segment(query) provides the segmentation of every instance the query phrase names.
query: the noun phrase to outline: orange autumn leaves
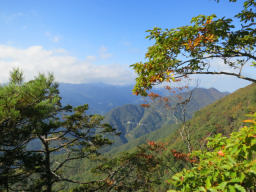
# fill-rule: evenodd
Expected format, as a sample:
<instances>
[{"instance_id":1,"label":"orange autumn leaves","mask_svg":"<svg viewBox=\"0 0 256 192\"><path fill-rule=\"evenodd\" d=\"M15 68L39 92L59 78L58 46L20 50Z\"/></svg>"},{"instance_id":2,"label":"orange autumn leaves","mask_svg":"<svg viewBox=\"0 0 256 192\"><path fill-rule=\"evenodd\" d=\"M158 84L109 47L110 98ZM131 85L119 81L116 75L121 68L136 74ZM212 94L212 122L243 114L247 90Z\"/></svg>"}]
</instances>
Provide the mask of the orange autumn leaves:
<instances>
[{"instance_id":1,"label":"orange autumn leaves","mask_svg":"<svg viewBox=\"0 0 256 192\"><path fill-rule=\"evenodd\" d=\"M226 156L225 155L223 151L221 150L217 152L218 155L222 157Z\"/></svg>"},{"instance_id":2,"label":"orange autumn leaves","mask_svg":"<svg viewBox=\"0 0 256 192\"><path fill-rule=\"evenodd\" d=\"M177 98L179 102L183 102L182 100L186 99L180 94L183 93L185 91L186 91L190 88L187 85L178 87L171 87L168 85L164 86L164 87L172 96ZM152 103L151 102L156 100L164 102L166 107L169 107L168 102L171 100L167 97L169 96L163 96L158 94L158 93L151 92L147 95L150 100L149 103L144 103L139 105L146 108L148 108L150 107ZM145 102L148 102L146 99Z\"/></svg>"},{"instance_id":3,"label":"orange autumn leaves","mask_svg":"<svg viewBox=\"0 0 256 192\"><path fill-rule=\"evenodd\" d=\"M166 150L167 143L157 142L153 141L149 141L147 142L149 149L148 147L149 151L150 152L156 152L155 156L157 154L161 154L162 152ZM139 154L139 156L145 158L143 159L152 160L150 159L154 158L154 154L152 153L151 153L143 153Z\"/></svg>"},{"instance_id":4,"label":"orange autumn leaves","mask_svg":"<svg viewBox=\"0 0 256 192\"><path fill-rule=\"evenodd\" d=\"M167 143L159 142L152 141L148 141L148 144L150 148L150 150L157 151L157 152L166 150Z\"/></svg>"},{"instance_id":5,"label":"orange autumn leaves","mask_svg":"<svg viewBox=\"0 0 256 192\"><path fill-rule=\"evenodd\" d=\"M174 74L175 73L171 70L167 70L161 74L151 76L149 80L150 82L151 83L160 82L160 83L165 81L167 82L171 82L171 80L174 82L179 81L179 79L175 79ZM147 65L144 66L147 68ZM147 69L150 70L150 69L151 68Z\"/></svg>"},{"instance_id":6,"label":"orange autumn leaves","mask_svg":"<svg viewBox=\"0 0 256 192\"><path fill-rule=\"evenodd\" d=\"M247 123L251 123L255 124L256 122L255 120L248 119L243 121L243 122Z\"/></svg>"},{"instance_id":7,"label":"orange autumn leaves","mask_svg":"<svg viewBox=\"0 0 256 192\"><path fill-rule=\"evenodd\" d=\"M198 29L198 33L195 38L191 38L187 40L187 42L183 44L185 46L186 50L190 50L193 51L195 47L198 47L201 43L214 42L215 40L215 35L208 31L210 30L207 29L207 25L212 23L212 21L211 19L207 19L207 20L203 27L201 27Z\"/></svg>"},{"instance_id":8,"label":"orange autumn leaves","mask_svg":"<svg viewBox=\"0 0 256 192\"><path fill-rule=\"evenodd\" d=\"M188 154L176 151L177 150L172 149L171 152L174 158L178 160L186 161L187 162L194 163L198 162L198 161L196 157L191 157L191 154L188 153Z\"/></svg>"}]
</instances>

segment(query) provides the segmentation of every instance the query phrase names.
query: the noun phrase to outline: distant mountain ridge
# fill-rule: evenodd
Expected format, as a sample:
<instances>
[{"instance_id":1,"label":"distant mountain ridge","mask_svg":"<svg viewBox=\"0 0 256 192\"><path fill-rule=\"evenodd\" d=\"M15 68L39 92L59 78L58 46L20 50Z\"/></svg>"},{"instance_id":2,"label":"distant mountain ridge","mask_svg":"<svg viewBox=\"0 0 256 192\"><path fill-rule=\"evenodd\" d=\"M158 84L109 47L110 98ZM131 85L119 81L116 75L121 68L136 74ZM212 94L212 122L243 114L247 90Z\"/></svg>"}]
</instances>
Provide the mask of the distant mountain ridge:
<instances>
[{"instance_id":1,"label":"distant mountain ridge","mask_svg":"<svg viewBox=\"0 0 256 192\"><path fill-rule=\"evenodd\" d=\"M141 97L133 95L132 92L133 86L129 85L125 86L119 86L103 84L99 83L95 84L75 84L59 83L60 96L61 94L63 104L69 104L75 106L83 104L89 104L89 112L94 113L104 114L115 107L120 106L126 104L138 104L143 102L143 99Z\"/></svg>"},{"instance_id":2,"label":"distant mountain ridge","mask_svg":"<svg viewBox=\"0 0 256 192\"><path fill-rule=\"evenodd\" d=\"M108 112L105 116L105 121L121 132L121 137L115 139L114 145L119 146L127 143L132 142L139 138L156 131L159 129L160 131L164 127L172 129L174 124L180 123L181 115L181 111L180 107L175 110L165 107L166 103L159 100L152 103L150 108L145 108L139 105L131 104L125 105L115 108ZM227 93L223 93L213 88L209 89L199 88L195 88L192 92L191 100L186 107L186 118L189 119L191 118L194 112L205 106L210 104L219 99L227 95ZM168 97L169 101L172 105L176 105L179 101L175 95ZM184 98L188 97L191 92L185 92L180 94ZM155 138L158 139L162 136L159 134L159 138ZM139 143L142 142L142 138Z\"/></svg>"},{"instance_id":3,"label":"distant mountain ridge","mask_svg":"<svg viewBox=\"0 0 256 192\"><path fill-rule=\"evenodd\" d=\"M117 85L112 85L101 83L80 84L76 84L60 83L59 86L60 94L62 98L62 103L66 105L67 104L74 106L85 104L89 104L89 111L92 113L106 114L108 112L112 109L126 104L140 104L144 102L144 98L140 96L133 95L132 93L133 85L125 85L121 86ZM153 90L153 92L159 93L162 95L166 95L170 94L163 88L158 88ZM212 88L208 90L210 90L213 92L218 92L218 90Z\"/></svg>"}]
</instances>

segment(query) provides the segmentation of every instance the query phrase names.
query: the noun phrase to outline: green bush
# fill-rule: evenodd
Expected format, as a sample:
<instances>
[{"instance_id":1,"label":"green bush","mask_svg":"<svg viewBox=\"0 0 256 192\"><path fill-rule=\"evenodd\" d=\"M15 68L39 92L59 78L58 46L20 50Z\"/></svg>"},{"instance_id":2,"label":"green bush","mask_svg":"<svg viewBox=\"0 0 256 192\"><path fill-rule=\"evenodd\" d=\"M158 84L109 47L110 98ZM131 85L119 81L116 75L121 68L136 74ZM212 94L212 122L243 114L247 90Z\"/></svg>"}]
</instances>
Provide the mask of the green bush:
<instances>
[{"instance_id":1,"label":"green bush","mask_svg":"<svg viewBox=\"0 0 256 192\"><path fill-rule=\"evenodd\" d=\"M219 134L213 138L209 138L206 151L196 151L189 155L191 158L196 159L193 168L187 170L185 169L181 172L176 174L168 181L175 186L176 190L170 190L167 192L184 191L209 191L213 192L222 191L256 191L256 158L255 154L256 148L256 113L249 115L252 119L243 121L249 125L243 127L237 132L232 133L229 138L224 137Z\"/></svg>"}]
</instances>

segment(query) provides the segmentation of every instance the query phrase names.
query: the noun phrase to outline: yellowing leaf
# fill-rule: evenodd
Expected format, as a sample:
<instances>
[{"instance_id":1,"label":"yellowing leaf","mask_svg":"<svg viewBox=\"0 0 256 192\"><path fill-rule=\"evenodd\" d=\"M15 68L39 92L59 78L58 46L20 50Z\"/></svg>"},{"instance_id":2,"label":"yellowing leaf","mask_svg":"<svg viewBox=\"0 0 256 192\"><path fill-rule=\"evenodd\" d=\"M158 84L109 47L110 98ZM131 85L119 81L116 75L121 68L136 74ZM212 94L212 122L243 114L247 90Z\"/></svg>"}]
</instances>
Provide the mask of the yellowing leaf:
<instances>
[{"instance_id":1,"label":"yellowing leaf","mask_svg":"<svg viewBox=\"0 0 256 192\"><path fill-rule=\"evenodd\" d=\"M249 123L254 123L254 121L252 120L245 120L242 122Z\"/></svg>"}]
</instances>

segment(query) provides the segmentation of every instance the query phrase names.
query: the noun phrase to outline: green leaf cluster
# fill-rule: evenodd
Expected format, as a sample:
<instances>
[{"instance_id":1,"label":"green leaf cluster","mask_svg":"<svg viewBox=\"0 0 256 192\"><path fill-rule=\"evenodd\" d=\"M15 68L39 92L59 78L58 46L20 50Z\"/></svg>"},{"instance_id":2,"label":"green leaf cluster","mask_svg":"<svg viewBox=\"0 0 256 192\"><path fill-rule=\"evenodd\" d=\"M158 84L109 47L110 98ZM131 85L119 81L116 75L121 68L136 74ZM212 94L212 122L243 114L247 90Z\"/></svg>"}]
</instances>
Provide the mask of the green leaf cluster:
<instances>
[{"instance_id":1,"label":"green leaf cluster","mask_svg":"<svg viewBox=\"0 0 256 192\"><path fill-rule=\"evenodd\" d=\"M256 113L249 116L253 119L244 121L249 123L249 125L243 127L237 132L232 133L229 138L221 136L220 134L215 136L214 138L210 138L207 145L207 150L199 151L195 151L190 155L197 158L197 162L193 168L187 170L185 169L181 172L176 174L169 180L176 188L176 190L168 190L171 191L235 191L255 191L256 181L256 131Z\"/></svg>"}]
</instances>

